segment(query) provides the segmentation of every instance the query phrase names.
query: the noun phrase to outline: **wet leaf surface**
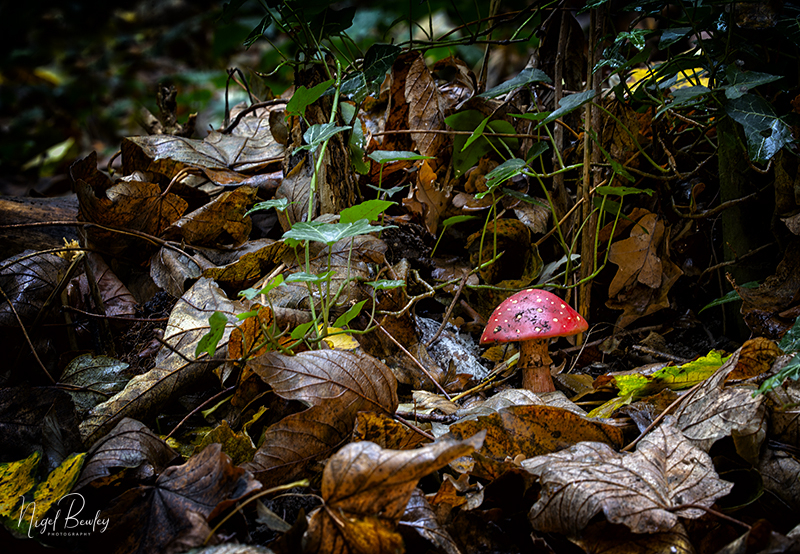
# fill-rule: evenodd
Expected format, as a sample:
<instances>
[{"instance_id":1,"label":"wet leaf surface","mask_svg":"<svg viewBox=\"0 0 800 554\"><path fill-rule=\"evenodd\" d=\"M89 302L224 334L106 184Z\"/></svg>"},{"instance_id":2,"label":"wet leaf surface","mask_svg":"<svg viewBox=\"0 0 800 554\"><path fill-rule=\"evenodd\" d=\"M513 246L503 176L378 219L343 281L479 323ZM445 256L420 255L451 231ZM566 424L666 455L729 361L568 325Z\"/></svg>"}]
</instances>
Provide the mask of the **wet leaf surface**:
<instances>
[{"instance_id":1,"label":"wet leaf surface","mask_svg":"<svg viewBox=\"0 0 800 554\"><path fill-rule=\"evenodd\" d=\"M541 531L558 532L578 537L593 516L602 512L609 522L623 524L635 533L653 533L670 531L680 518L699 518L705 513L702 509L682 507L688 504L710 507L716 499L728 493L733 485L718 478L709 456L693 445L671 424L665 422L640 442L634 454L620 455L604 444L582 443L562 452L525 460L522 467L540 477L543 486L542 497L531 510L530 517L535 528Z\"/></svg>"}]
</instances>

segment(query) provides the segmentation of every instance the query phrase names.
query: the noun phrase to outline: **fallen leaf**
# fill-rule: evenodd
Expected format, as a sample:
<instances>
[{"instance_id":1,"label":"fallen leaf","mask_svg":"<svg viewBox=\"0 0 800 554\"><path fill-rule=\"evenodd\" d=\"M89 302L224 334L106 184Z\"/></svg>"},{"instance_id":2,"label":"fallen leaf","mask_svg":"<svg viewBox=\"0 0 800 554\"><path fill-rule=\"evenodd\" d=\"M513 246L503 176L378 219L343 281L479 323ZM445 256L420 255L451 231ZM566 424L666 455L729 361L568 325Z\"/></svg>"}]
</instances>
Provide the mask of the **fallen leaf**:
<instances>
[{"instance_id":1,"label":"fallen leaf","mask_svg":"<svg viewBox=\"0 0 800 554\"><path fill-rule=\"evenodd\" d=\"M662 272L662 264L661 259L657 254L657 249L661 242L664 232L664 225L655 214L649 213L640 219L635 227L631 230L630 238L613 243L610 249L609 261L618 265L620 268L610 284L608 293L609 297L615 297L626 287L638 282L656 290L661 284Z\"/></svg>"},{"instance_id":2,"label":"fallen leaf","mask_svg":"<svg viewBox=\"0 0 800 554\"><path fill-rule=\"evenodd\" d=\"M358 411L374 411L380 413L393 413L397 408L396 380L389 369L382 362L364 353L338 350L305 351L293 357L271 352L252 358L247 365L275 390L276 394L288 400L298 400L313 406L307 410L287 417L267 429L262 443L251 462L244 465L265 483L282 482L298 474L312 461L329 454L349 437Z\"/></svg>"},{"instance_id":3,"label":"fallen leaf","mask_svg":"<svg viewBox=\"0 0 800 554\"><path fill-rule=\"evenodd\" d=\"M385 450L372 443L364 442L348 444L329 460L323 473L322 494L324 505L309 515L309 526L304 537L304 550L309 553L322 552L329 554L354 553L377 554L395 552L402 549L402 540L395 528L402 516L417 482L424 476L444 466L454 459L468 454L482 445L482 434L463 440L445 440L414 450L405 451Z\"/></svg>"},{"instance_id":4,"label":"fallen leaf","mask_svg":"<svg viewBox=\"0 0 800 554\"><path fill-rule=\"evenodd\" d=\"M487 459L472 471L476 476L496 478L506 469L503 465L513 465L509 460L521 455L526 458L558 451L581 442L588 441L609 444L618 448L623 445L623 434L618 428L580 416L562 408L534 405L504 407L489 416L480 416L475 420L469 420L456 423L450 426L449 434L457 438L473 435L483 430L488 431L483 446L476 455Z\"/></svg>"},{"instance_id":5,"label":"fallen leaf","mask_svg":"<svg viewBox=\"0 0 800 554\"><path fill-rule=\"evenodd\" d=\"M52 254L34 254L30 250L3 261L0 273L0 288L5 296L0 297L0 327L5 335L12 334L10 329L18 329L19 324L14 311L25 324L32 323L60 282L70 264L67 260Z\"/></svg>"},{"instance_id":6,"label":"fallen leaf","mask_svg":"<svg viewBox=\"0 0 800 554\"><path fill-rule=\"evenodd\" d=\"M158 184L141 180L119 181L115 183L97 169L97 156L94 152L70 166L70 172L79 201L79 215L77 219L111 227L140 231L157 237L187 209L188 204L185 200L170 192L164 195ZM148 254L151 246L138 237L123 236L119 233L95 228L88 229L88 236L93 244L103 247L104 251L116 254L126 251L130 254Z\"/></svg>"},{"instance_id":7,"label":"fallen leaf","mask_svg":"<svg viewBox=\"0 0 800 554\"><path fill-rule=\"evenodd\" d=\"M685 396L674 412L677 428L698 447L707 452L716 441L727 436L732 437L738 453L752 464L757 462L761 445L765 439L767 430L766 411L762 394L753 398L754 386L725 386L725 379L736 366L744 346L724 363L715 374L707 379L693 394Z\"/></svg>"},{"instance_id":8,"label":"fallen leaf","mask_svg":"<svg viewBox=\"0 0 800 554\"><path fill-rule=\"evenodd\" d=\"M241 245L248 237L252 227L250 216L245 216L245 212L255 201L257 189L246 186L241 186L232 191L224 192L212 201L176 221L168 228L164 230L164 237L168 239L179 239L193 245L201 246L208 245Z\"/></svg>"},{"instance_id":9,"label":"fallen leaf","mask_svg":"<svg viewBox=\"0 0 800 554\"><path fill-rule=\"evenodd\" d=\"M773 363L782 352L776 343L769 339L762 337L756 337L743 343L736 367L727 375L727 380L735 380L748 379L760 375L769 371Z\"/></svg>"},{"instance_id":10,"label":"fallen leaf","mask_svg":"<svg viewBox=\"0 0 800 554\"><path fill-rule=\"evenodd\" d=\"M101 516L108 519L111 525L100 540L106 549L112 550L115 554L166 552L174 542L180 542L182 547L200 547L202 539L191 531L199 526L205 529L209 520L235 501L239 500L260 489L261 485L244 469L232 465L229 457L221 451L219 444L212 444L180 466L169 467L159 476L154 485L130 489L117 497ZM194 537L193 545L186 545L186 535Z\"/></svg>"},{"instance_id":11,"label":"fallen leaf","mask_svg":"<svg viewBox=\"0 0 800 554\"><path fill-rule=\"evenodd\" d=\"M234 314L240 311L236 306L213 281L202 277L176 304L170 315L163 340L170 347L162 347L156 358L155 367L146 373L135 377L129 381L124 390L92 409L88 416L80 425L81 434L86 444L92 444L125 417L143 417L157 410L164 404L190 386L221 362L205 358L197 362L195 351L197 343L209 330L209 318L216 310L227 314L229 322L217 350L218 357L225 357L228 338L236 318Z\"/></svg>"},{"instance_id":12,"label":"fallen leaf","mask_svg":"<svg viewBox=\"0 0 800 554\"><path fill-rule=\"evenodd\" d=\"M431 130L441 130L445 128L444 113L446 107L444 99L439 91L433 78L425 63L424 56L419 52L417 59L413 61L408 71L405 82L405 98L409 106L408 115L409 129L426 131ZM441 156L441 149L446 139L445 135L433 133L411 133L411 137L415 144L419 153L425 156Z\"/></svg>"},{"instance_id":13,"label":"fallen leaf","mask_svg":"<svg viewBox=\"0 0 800 554\"><path fill-rule=\"evenodd\" d=\"M642 534L637 534L623 527L613 525L606 521L600 521L595 523L590 523L580 537L572 537L571 541L586 551L595 553L608 552L631 554L652 554L656 553L683 554L696 554L685 526L680 522L668 531L662 533Z\"/></svg>"},{"instance_id":14,"label":"fallen leaf","mask_svg":"<svg viewBox=\"0 0 800 554\"><path fill-rule=\"evenodd\" d=\"M49 532L47 525L43 525L43 520L50 509L66 508L74 500L69 494L79 476L86 454L73 454L65 459L40 482L35 477L41 457L38 452L23 460L7 464L0 464L0 518L5 519L4 523L20 535L27 536L40 535L46 537L51 532L55 537L66 533L69 529L67 520L58 521L51 513L52 523Z\"/></svg>"},{"instance_id":15,"label":"fallen leaf","mask_svg":"<svg viewBox=\"0 0 800 554\"><path fill-rule=\"evenodd\" d=\"M688 504L710 507L719 498L731 491L732 484L719 479L709 456L686 439L669 418L641 440L634 454L615 453L607 444L583 442L564 451L523 461L523 467L541 479L542 495L531 510L529 517L536 531L563 533L570 537L578 537L592 518L602 511L610 523L623 524L636 533L656 533L669 531L679 522L678 517L695 519L705 514L703 509L682 507Z\"/></svg>"},{"instance_id":16,"label":"fallen leaf","mask_svg":"<svg viewBox=\"0 0 800 554\"><path fill-rule=\"evenodd\" d=\"M796 512L800 511L800 481L797 477L800 473L800 463L795 456L789 453L768 448L760 459L757 467L762 477L764 488L774 494L784 502Z\"/></svg>"},{"instance_id":17,"label":"fallen leaf","mask_svg":"<svg viewBox=\"0 0 800 554\"><path fill-rule=\"evenodd\" d=\"M429 440L386 414L371 412L358 412L353 429L352 437L354 441L367 441L372 442L385 449L402 450L411 450L429 442Z\"/></svg>"},{"instance_id":18,"label":"fallen leaf","mask_svg":"<svg viewBox=\"0 0 800 554\"><path fill-rule=\"evenodd\" d=\"M407 505L401 520L402 527L411 529L438 548L448 554L460 554L460 550L444 526L440 524L432 507L419 488L415 488Z\"/></svg>"},{"instance_id":19,"label":"fallen leaf","mask_svg":"<svg viewBox=\"0 0 800 554\"><path fill-rule=\"evenodd\" d=\"M403 199L403 205L411 211L421 215L429 232L435 235L438 228L439 221L445 212L451 195L438 182L438 178L429 161L425 160L420 167L417 176L416 184L412 190L410 198Z\"/></svg>"},{"instance_id":20,"label":"fallen leaf","mask_svg":"<svg viewBox=\"0 0 800 554\"><path fill-rule=\"evenodd\" d=\"M791 328L794 318L781 317L781 313L791 306L800 291L800 245L796 241L790 243L787 247L783 258L776 268L774 274L767 277L762 284L754 288L739 287L729 275L728 279L743 301L741 311L747 325L755 335L777 340L781 337Z\"/></svg>"},{"instance_id":21,"label":"fallen leaf","mask_svg":"<svg viewBox=\"0 0 800 554\"><path fill-rule=\"evenodd\" d=\"M132 419L124 418L104 437L87 452L84 466L74 487L77 490L89 485L96 487L117 482L124 478L140 481L147 481L158 475L172 463L181 457L160 438L151 432L144 424Z\"/></svg>"}]
</instances>

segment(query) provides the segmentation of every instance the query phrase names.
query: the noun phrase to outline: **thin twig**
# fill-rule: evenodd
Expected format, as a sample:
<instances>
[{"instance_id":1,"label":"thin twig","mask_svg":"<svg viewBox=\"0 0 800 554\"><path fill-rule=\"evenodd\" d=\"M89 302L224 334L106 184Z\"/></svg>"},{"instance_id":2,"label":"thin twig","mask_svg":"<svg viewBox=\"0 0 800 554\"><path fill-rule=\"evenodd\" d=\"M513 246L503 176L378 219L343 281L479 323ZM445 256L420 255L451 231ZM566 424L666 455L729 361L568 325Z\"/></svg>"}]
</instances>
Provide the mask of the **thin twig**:
<instances>
[{"instance_id":1,"label":"thin twig","mask_svg":"<svg viewBox=\"0 0 800 554\"><path fill-rule=\"evenodd\" d=\"M50 380L54 385L56 382L52 376L48 371L41 360L32 342L20 317L16 309L2 288L0 288L0 291L8 304L10 309L15 317L31 350L34 357L41 368Z\"/></svg>"},{"instance_id":2,"label":"thin twig","mask_svg":"<svg viewBox=\"0 0 800 554\"><path fill-rule=\"evenodd\" d=\"M439 337L443 331L456 304L470 274L466 273L462 278L452 300L443 317L442 323L434 335L424 346L428 349Z\"/></svg>"},{"instance_id":3,"label":"thin twig","mask_svg":"<svg viewBox=\"0 0 800 554\"><path fill-rule=\"evenodd\" d=\"M69 306L63 306L64 310L81 314L91 318L99 318L124 321L129 322L161 322L168 321L169 317L153 318L141 318L121 316L114 316L103 314L98 314L82 310Z\"/></svg>"},{"instance_id":4,"label":"thin twig","mask_svg":"<svg viewBox=\"0 0 800 554\"><path fill-rule=\"evenodd\" d=\"M208 399L202 403L190 412L176 425L164 439L165 440L169 439L189 418L200 411L208 405L214 402L226 394L232 392L236 387L235 385L227 388Z\"/></svg>"},{"instance_id":5,"label":"thin twig","mask_svg":"<svg viewBox=\"0 0 800 554\"><path fill-rule=\"evenodd\" d=\"M412 354L400 343L378 322L374 321L375 325L405 354L411 359L414 363L433 383L448 400L452 399L446 391L433 377L430 373L413 354Z\"/></svg>"},{"instance_id":6,"label":"thin twig","mask_svg":"<svg viewBox=\"0 0 800 554\"><path fill-rule=\"evenodd\" d=\"M246 115L258 109L279 104L285 104L289 101L287 99L276 99L253 104L239 113L237 115L233 122L220 132L222 134L228 134L237 126Z\"/></svg>"},{"instance_id":7,"label":"thin twig","mask_svg":"<svg viewBox=\"0 0 800 554\"><path fill-rule=\"evenodd\" d=\"M395 413L392 417L415 432L428 439L432 441L436 441L435 437L411 423L399 415Z\"/></svg>"},{"instance_id":8,"label":"thin twig","mask_svg":"<svg viewBox=\"0 0 800 554\"><path fill-rule=\"evenodd\" d=\"M371 136L382 136L396 134L435 134L458 135L472 135L475 131L462 131L442 129L399 129L397 130L383 131L371 133ZM530 138L540 140L550 140L549 137L536 134L499 133L491 132L482 132L483 136L506 138Z\"/></svg>"},{"instance_id":9,"label":"thin twig","mask_svg":"<svg viewBox=\"0 0 800 554\"><path fill-rule=\"evenodd\" d=\"M672 507L668 510L675 512L686 509L697 509L702 510L710 514L727 521L730 523L743 527L749 531L753 528L750 525L742 521L729 516L723 513L708 507L697 504L683 504L681 505Z\"/></svg>"},{"instance_id":10,"label":"thin twig","mask_svg":"<svg viewBox=\"0 0 800 554\"><path fill-rule=\"evenodd\" d=\"M682 401L695 393L705 381L700 381L685 393L686 394L680 396L662 411L644 431L632 442L620 450L623 452L630 451L638 444L638 442L642 439L651 431Z\"/></svg>"},{"instance_id":11,"label":"thin twig","mask_svg":"<svg viewBox=\"0 0 800 554\"><path fill-rule=\"evenodd\" d=\"M740 256L738 256L732 260L725 261L707 268L698 276L697 281L700 282L704 275L708 273L713 272L724 267L738 263L758 253L763 250L771 247L775 245L775 241L767 244L760 246L749 252Z\"/></svg>"}]
</instances>

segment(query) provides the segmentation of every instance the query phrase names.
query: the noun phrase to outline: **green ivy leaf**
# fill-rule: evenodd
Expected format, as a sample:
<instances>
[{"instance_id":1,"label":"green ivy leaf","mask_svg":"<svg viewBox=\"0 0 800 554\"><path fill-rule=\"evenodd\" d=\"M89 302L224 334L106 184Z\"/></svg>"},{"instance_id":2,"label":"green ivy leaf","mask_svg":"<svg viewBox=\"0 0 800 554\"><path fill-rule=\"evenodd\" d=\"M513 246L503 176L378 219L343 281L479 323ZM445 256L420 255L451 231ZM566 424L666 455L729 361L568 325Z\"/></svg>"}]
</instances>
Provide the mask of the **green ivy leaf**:
<instances>
[{"instance_id":1,"label":"green ivy leaf","mask_svg":"<svg viewBox=\"0 0 800 554\"><path fill-rule=\"evenodd\" d=\"M623 197L632 194L639 194L643 193L652 196L654 192L652 189L640 189L632 187L618 186L600 186L595 189L596 193L604 196L609 195L614 195Z\"/></svg>"},{"instance_id":2,"label":"green ivy leaf","mask_svg":"<svg viewBox=\"0 0 800 554\"><path fill-rule=\"evenodd\" d=\"M391 206L397 203L385 200L371 199L351 207L344 209L340 212L340 223L345 224L357 222L358 220L365 219L371 222L377 220L380 215Z\"/></svg>"},{"instance_id":3,"label":"green ivy leaf","mask_svg":"<svg viewBox=\"0 0 800 554\"><path fill-rule=\"evenodd\" d=\"M748 93L750 89L754 88L760 85L776 81L783 77L779 76L751 71L742 71L732 63L726 70L726 77L729 84L723 87L727 98L730 99L736 99Z\"/></svg>"},{"instance_id":4,"label":"green ivy leaf","mask_svg":"<svg viewBox=\"0 0 800 554\"><path fill-rule=\"evenodd\" d=\"M274 199L262 202L256 204L245 213L245 215L249 215L255 212L268 210L274 208L279 211L283 211L288 208L288 206L295 202L291 202L286 198L281 198L279 199Z\"/></svg>"},{"instance_id":5,"label":"green ivy leaf","mask_svg":"<svg viewBox=\"0 0 800 554\"><path fill-rule=\"evenodd\" d=\"M363 300L354 305L343 314L337 318L333 325L333 327L341 328L345 326L361 312L367 300Z\"/></svg>"},{"instance_id":6,"label":"green ivy leaf","mask_svg":"<svg viewBox=\"0 0 800 554\"><path fill-rule=\"evenodd\" d=\"M504 182L522 173L524 169L527 165L525 161L518 158L513 158L504 162L485 175L487 190L474 196L479 199L482 198L488 194L492 194L496 188Z\"/></svg>"},{"instance_id":7,"label":"green ivy leaf","mask_svg":"<svg viewBox=\"0 0 800 554\"><path fill-rule=\"evenodd\" d=\"M333 123L326 123L324 124L317 124L313 125L307 129L303 136L305 142L307 143L295 149L295 151L310 150L315 148L333 136L343 131L351 129L351 126L337 126Z\"/></svg>"},{"instance_id":8,"label":"green ivy leaf","mask_svg":"<svg viewBox=\"0 0 800 554\"><path fill-rule=\"evenodd\" d=\"M210 356L214 356L218 343L222 339L227 322L227 318L221 311L215 311L209 318L210 331L203 336L198 342L195 352L195 357L199 357L203 352L207 352Z\"/></svg>"},{"instance_id":9,"label":"green ivy leaf","mask_svg":"<svg viewBox=\"0 0 800 554\"><path fill-rule=\"evenodd\" d=\"M268 294L270 291L284 283L284 279L283 275L278 275L267 283L262 289L258 290L251 288L242 290L238 294L246 299L251 300L257 296L264 294Z\"/></svg>"},{"instance_id":10,"label":"green ivy leaf","mask_svg":"<svg viewBox=\"0 0 800 554\"><path fill-rule=\"evenodd\" d=\"M590 90L563 97L559 104L559 108L549 114L540 124L541 125L549 123L558 119L568 114L582 106L593 99L595 96L595 90Z\"/></svg>"},{"instance_id":11,"label":"green ivy leaf","mask_svg":"<svg viewBox=\"0 0 800 554\"><path fill-rule=\"evenodd\" d=\"M330 245L342 239L356 236L366 234L388 228L387 226L372 226L365 218L354 222L344 223L296 222L290 230L284 233L284 238L294 239L300 241L309 241L325 243Z\"/></svg>"},{"instance_id":12,"label":"green ivy leaf","mask_svg":"<svg viewBox=\"0 0 800 554\"><path fill-rule=\"evenodd\" d=\"M381 164L405 160L419 160L434 159L431 157L418 154L414 152L406 151L399 151L377 150L369 154L368 157L374 161Z\"/></svg>"},{"instance_id":13,"label":"green ivy leaf","mask_svg":"<svg viewBox=\"0 0 800 554\"><path fill-rule=\"evenodd\" d=\"M388 290L406 286L405 285L405 281L401 280L376 280L378 281L369 282L365 283L370 286L376 290Z\"/></svg>"},{"instance_id":14,"label":"green ivy leaf","mask_svg":"<svg viewBox=\"0 0 800 554\"><path fill-rule=\"evenodd\" d=\"M297 89L286 106L286 115L297 114L305 119L305 111L308 106L319 99L328 88L333 84L334 80L332 79L323 82L309 89L302 85Z\"/></svg>"},{"instance_id":15,"label":"green ivy leaf","mask_svg":"<svg viewBox=\"0 0 800 554\"><path fill-rule=\"evenodd\" d=\"M457 177L463 174L466 170L475 165L482 156L492 150L492 144L495 148L502 149L508 148L514 151L518 146L518 140L514 138L480 136L481 140L477 140L465 148L467 138L463 135L456 135L453 140L453 162ZM480 112L475 110L467 110L451 115L445 119L446 124L455 130L472 132L481 124L484 118ZM502 120L492 120L486 124L489 131L494 133L515 134L517 130L509 123Z\"/></svg>"},{"instance_id":16,"label":"green ivy leaf","mask_svg":"<svg viewBox=\"0 0 800 554\"><path fill-rule=\"evenodd\" d=\"M738 98L729 100L725 110L728 115L743 127L747 141L749 155L754 162L762 163L768 161L783 147L792 142L791 130L787 124L776 115L771 104L762 98L753 94L746 94Z\"/></svg>"},{"instance_id":17,"label":"green ivy leaf","mask_svg":"<svg viewBox=\"0 0 800 554\"><path fill-rule=\"evenodd\" d=\"M664 49L681 40L688 34L693 31L692 27L677 27L666 29L662 32L658 45L659 49Z\"/></svg>"},{"instance_id":18,"label":"green ivy leaf","mask_svg":"<svg viewBox=\"0 0 800 554\"><path fill-rule=\"evenodd\" d=\"M268 13L249 34L243 43L243 44L247 49L258 40L266 32L272 21L272 16ZM225 12L223 9L223 16L225 16ZM240 5L241 5L241 2L236 2Z\"/></svg>"},{"instance_id":19,"label":"green ivy leaf","mask_svg":"<svg viewBox=\"0 0 800 554\"><path fill-rule=\"evenodd\" d=\"M516 77L506 81L495 87L478 95L478 97L485 98L493 98L509 92L515 89L533 82L541 82L552 83L552 80L542 71L538 69L526 68L521 71Z\"/></svg>"},{"instance_id":20,"label":"green ivy leaf","mask_svg":"<svg viewBox=\"0 0 800 554\"><path fill-rule=\"evenodd\" d=\"M297 272L289 275L286 279L286 283L294 283L298 282L316 284L322 284L326 282L335 275L335 270L330 270L326 272L318 274L313 274L305 272Z\"/></svg>"},{"instance_id":21,"label":"green ivy leaf","mask_svg":"<svg viewBox=\"0 0 800 554\"><path fill-rule=\"evenodd\" d=\"M698 311L698 315L709 308L741 300L741 297L736 290L732 290L723 296L710 302ZM752 281L741 285L742 288L754 288L758 286L758 282Z\"/></svg>"}]
</instances>

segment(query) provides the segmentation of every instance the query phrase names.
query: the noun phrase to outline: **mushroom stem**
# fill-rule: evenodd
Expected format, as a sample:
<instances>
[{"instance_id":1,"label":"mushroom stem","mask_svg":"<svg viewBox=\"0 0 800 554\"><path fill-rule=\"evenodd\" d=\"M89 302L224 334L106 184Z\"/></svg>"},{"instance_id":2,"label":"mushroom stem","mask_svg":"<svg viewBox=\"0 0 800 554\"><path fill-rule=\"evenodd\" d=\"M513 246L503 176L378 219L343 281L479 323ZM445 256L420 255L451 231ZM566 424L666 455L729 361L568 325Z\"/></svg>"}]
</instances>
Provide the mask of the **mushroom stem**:
<instances>
[{"instance_id":1,"label":"mushroom stem","mask_svg":"<svg viewBox=\"0 0 800 554\"><path fill-rule=\"evenodd\" d=\"M522 370L522 387L535 393L548 392L552 392L556 390L550 373L550 366L552 362L548 352L548 339L532 339L520 342L520 354L518 363L518 367Z\"/></svg>"}]
</instances>

